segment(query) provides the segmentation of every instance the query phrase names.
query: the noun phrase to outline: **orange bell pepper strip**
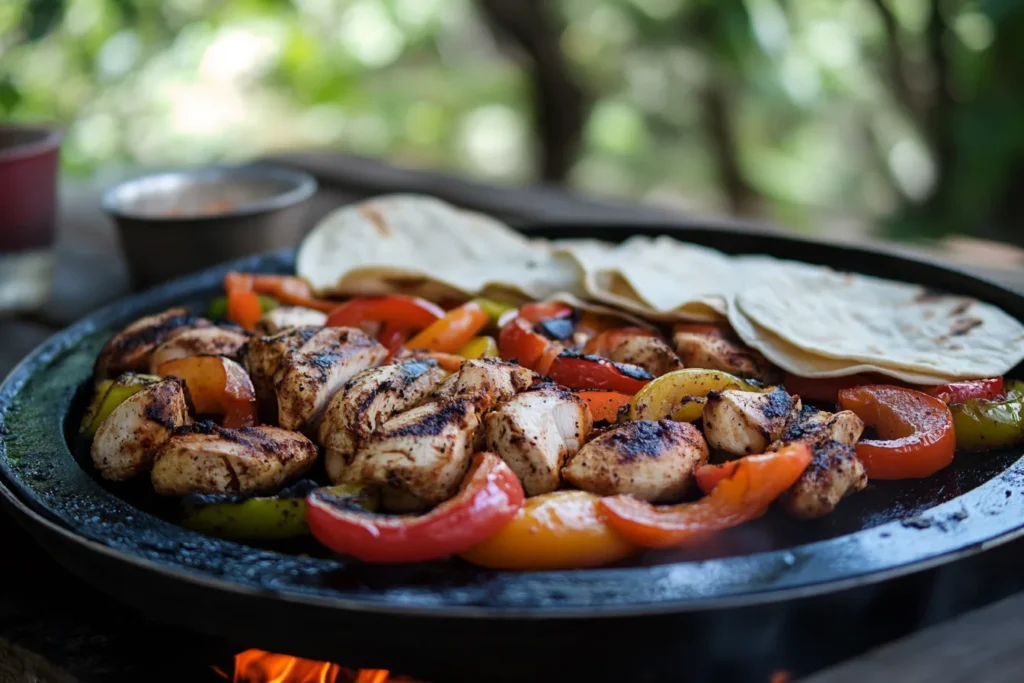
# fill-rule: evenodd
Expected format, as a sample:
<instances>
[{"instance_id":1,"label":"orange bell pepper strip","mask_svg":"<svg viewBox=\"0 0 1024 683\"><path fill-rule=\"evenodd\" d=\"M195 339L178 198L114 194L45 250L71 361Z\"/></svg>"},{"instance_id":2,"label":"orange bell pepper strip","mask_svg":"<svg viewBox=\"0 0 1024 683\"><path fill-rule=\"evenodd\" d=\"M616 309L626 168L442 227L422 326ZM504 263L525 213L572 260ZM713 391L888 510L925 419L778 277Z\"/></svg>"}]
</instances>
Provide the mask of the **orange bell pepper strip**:
<instances>
[{"instance_id":1,"label":"orange bell pepper strip","mask_svg":"<svg viewBox=\"0 0 1024 683\"><path fill-rule=\"evenodd\" d=\"M423 515L380 515L356 508L342 501L337 505L326 489L314 490L306 499L307 520L313 536L331 550L373 563L402 563L434 560L462 552L483 542L497 533L514 518L523 505L524 493L518 478L504 461L492 452L477 453L455 496Z\"/></svg>"},{"instance_id":2,"label":"orange bell pepper strip","mask_svg":"<svg viewBox=\"0 0 1024 683\"><path fill-rule=\"evenodd\" d=\"M524 505L512 519L496 533L482 542L460 553L460 557L474 564L492 569L515 570L561 570L597 567L621 560L633 554L638 549L622 537L603 520L598 508L599 496L584 491L572 490L554 492L527 498Z\"/></svg>"},{"instance_id":3,"label":"orange bell pepper strip","mask_svg":"<svg viewBox=\"0 0 1024 683\"><path fill-rule=\"evenodd\" d=\"M478 303L471 301L450 311L427 327L407 342L406 346L411 349L421 349L446 353L454 353L460 349L482 329L489 323L491 317Z\"/></svg>"},{"instance_id":4,"label":"orange bell pepper strip","mask_svg":"<svg viewBox=\"0 0 1024 683\"><path fill-rule=\"evenodd\" d=\"M630 404L631 395L613 391L585 390L576 393L587 403L594 421L601 421L616 422L620 409Z\"/></svg>"},{"instance_id":5,"label":"orange bell pepper strip","mask_svg":"<svg viewBox=\"0 0 1024 683\"><path fill-rule=\"evenodd\" d=\"M299 277L282 275L253 275L253 290L261 294L269 295L283 304L306 307L326 313L333 311L338 306L338 302L322 299L315 297L309 284Z\"/></svg>"},{"instance_id":6,"label":"orange bell pepper strip","mask_svg":"<svg viewBox=\"0 0 1024 683\"><path fill-rule=\"evenodd\" d=\"M654 548L668 548L697 541L712 533L744 523L762 516L773 502L797 481L811 461L812 454L808 444L798 443L785 446L776 452L741 458L731 476L722 479L709 495L695 502L664 506L655 506L627 495L602 498L599 504L607 515L608 524L629 541L641 547Z\"/></svg>"},{"instance_id":7,"label":"orange bell pepper strip","mask_svg":"<svg viewBox=\"0 0 1024 683\"><path fill-rule=\"evenodd\" d=\"M254 386L245 370L235 362L219 356L195 356L163 362L157 368L157 374L163 377L178 377L184 381L196 413L202 415L223 415L222 426L235 429L254 426L257 420L257 404Z\"/></svg>"},{"instance_id":8,"label":"orange bell pepper strip","mask_svg":"<svg viewBox=\"0 0 1024 683\"><path fill-rule=\"evenodd\" d=\"M246 329L252 330L264 313L258 296L253 290L234 289L227 292L227 319Z\"/></svg>"},{"instance_id":9,"label":"orange bell pepper strip","mask_svg":"<svg viewBox=\"0 0 1024 683\"><path fill-rule=\"evenodd\" d=\"M946 404L938 398L909 388L886 385L866 385L839 391L838 404L844 410L851 410L878 432L880 439L865 439L856 444L857 457L863 464L869 478L880 479L925 478L949 465L954 458L956 443L952 414Z\"/></svg>"},{"instance_id":10,"label":"orange bell pepper strip","mask_svg":"<svg viewBox=\"0 0 1024 683\"><path fill-rule=\"evenodd\" d=\"M696 482L701 491L706 495L710 494L721 480L727 479L733 475L739 466L740 460L733 460L718 464L707 464L699 466L695 471L695 476Z\"/></svg>"}]
</instances>

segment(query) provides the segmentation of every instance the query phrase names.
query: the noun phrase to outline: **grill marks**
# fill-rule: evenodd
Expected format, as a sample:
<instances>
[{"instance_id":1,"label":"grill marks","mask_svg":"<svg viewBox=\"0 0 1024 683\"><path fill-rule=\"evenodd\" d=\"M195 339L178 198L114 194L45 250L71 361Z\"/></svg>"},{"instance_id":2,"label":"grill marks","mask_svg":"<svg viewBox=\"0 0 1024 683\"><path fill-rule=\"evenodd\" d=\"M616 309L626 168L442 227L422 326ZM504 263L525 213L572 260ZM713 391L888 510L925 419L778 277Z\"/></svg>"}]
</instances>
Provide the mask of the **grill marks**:
<instances>
[{"instance_id":1,"label":"grill marks","mask_svg":"<svg viewBox=\"0 0 1024 683\"><path fill-rule=\"evenodd\" d=\"M100 351L94 369L95 378L105 378L125 372L143 372L148 369L150 356L156 348L177 334L190 329L213 326L210 321L193 315L185 308L172 308L159 314L143 317L133 322L109 340Z\"/></svg>"}]
</instances>

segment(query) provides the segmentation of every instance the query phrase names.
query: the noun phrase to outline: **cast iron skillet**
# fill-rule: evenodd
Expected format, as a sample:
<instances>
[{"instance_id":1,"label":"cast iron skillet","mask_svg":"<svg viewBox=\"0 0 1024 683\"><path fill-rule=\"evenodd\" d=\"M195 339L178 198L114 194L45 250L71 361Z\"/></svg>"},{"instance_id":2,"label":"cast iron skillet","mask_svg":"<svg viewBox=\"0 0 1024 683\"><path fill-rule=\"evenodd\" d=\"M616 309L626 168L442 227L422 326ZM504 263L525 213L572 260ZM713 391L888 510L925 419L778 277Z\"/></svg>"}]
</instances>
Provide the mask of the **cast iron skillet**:
<instances>
[{"instance_id":1,"label":"cast iron skillet","mask_svg":"<svg viewBox=\"0 0 1024 683\"><path fill-rule=\"evenodd\" d=\"M679 644L694 646L712 637L695 615L819 596L927 569L1011 540L1024 530L1024 462L1021 449L978 455L959 455L952 467L927 480L874 483L824 520L800 523L776 513L724 535L695 552L648 554L623 566L574 572L508 573L478 570L456 561L413 566L367 567L329 556L297 555L209 538L183 529L125 500L139 501L137 489L103 484L69 445L80 418L85 384L100 346L116 329L141 315L184 303L199 307L220 291L225 266L187 277L110 305L51 338L23 361L0 388L0 502L64 565L103 590L164 621L184 624L251 646L367 666L384 665L451 680L472 677L485 657L489 680L514 680L563 670L605 678L627 675L641 681L635 657L664 661L663 671L678 671L680 661L691 657ZM912 282L985 300L1024 320L1024 297L973 277L921 261L866 250L725 229L564 225L537 227L530 232L551 237L588 236L617 241L636 233L668 234L729 252L769 254ZM278 252L232 263L234 269L285 273L293 269L293 252ZM634 657L568 656L572 646L590 647L614 633L616 647L629 646Z\"/></svg>"}]
</instances>

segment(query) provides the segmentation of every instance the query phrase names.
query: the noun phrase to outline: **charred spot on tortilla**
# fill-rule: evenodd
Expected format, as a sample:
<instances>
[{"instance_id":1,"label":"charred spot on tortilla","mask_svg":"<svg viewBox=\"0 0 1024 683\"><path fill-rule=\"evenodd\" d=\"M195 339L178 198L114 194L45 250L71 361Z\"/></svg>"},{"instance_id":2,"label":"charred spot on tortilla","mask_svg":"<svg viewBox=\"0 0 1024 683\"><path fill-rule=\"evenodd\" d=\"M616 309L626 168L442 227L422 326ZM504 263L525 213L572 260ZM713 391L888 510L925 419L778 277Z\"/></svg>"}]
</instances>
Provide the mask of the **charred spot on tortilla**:
<instances>
[{"instance_id":1,"label":"charred spot on tortilla","mask_svg":"<svg viewBox=\"0 0 1024 683\"><path fill-rule=\"evenodd\" d=\"M955 322L949 333L945 337L963 336L967 334L972 330L984 324L983 320L975 318L966 318Z\"/></svg>"},{"instance_id":2,"label":"charred spot on tortilla","mask_svg":"<svg viewBox=\"0 0 1024 683\"><path fill-rule=\"evenodd\" d=\"M974 302L968 299L962 301L956 305L953 309L951 309L948 315L951 317L963 315L972 306Z\"/></svg>"},{"instance_id":3,"label":"charred spot on tortilla","mask_svg":"<svg viewBox=\"0 0 1024 683\"><path fill-rule=\"evenodd\" d=\"M387 237L391 236L391 231L383 214L371 203L364 203L358 209L359 213L365 217L376 229L382 236Z\"/></svg>"}]
</instances>

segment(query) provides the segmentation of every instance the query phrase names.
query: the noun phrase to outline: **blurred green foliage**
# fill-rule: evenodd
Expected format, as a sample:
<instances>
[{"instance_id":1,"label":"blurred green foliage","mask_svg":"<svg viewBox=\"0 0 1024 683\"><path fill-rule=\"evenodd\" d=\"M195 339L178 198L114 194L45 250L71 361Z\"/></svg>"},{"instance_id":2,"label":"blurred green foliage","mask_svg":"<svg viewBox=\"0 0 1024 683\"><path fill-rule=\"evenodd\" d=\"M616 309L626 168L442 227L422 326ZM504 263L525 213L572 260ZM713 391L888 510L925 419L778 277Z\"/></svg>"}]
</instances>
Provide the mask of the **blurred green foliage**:
<instances>
[{"instance_id":1,"label":"blurred green foliage","mask_svg":"<svg viewBox=\"0 0 1024 683\"><path fill-rule=\"evenodd\" d=\"M556 48L590 104L579 132L580 152L565 181L588 192L669 203L696 212L730 211L753 214L805 228L876 223L899 235L975 234L1023 242L1024 140L1024 1L1000 0L554 0L548 4L558 28ZM531 180L538 165L530 70L470 0L5 0L0 3L0 116L17 120L54 120L68 126L63 161L70 174L90 174L112 165L164 166L241 159L288 147L332 147L414 166L445 168L497 183Z\"/></svg>"}]
</instances>

